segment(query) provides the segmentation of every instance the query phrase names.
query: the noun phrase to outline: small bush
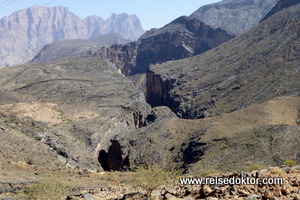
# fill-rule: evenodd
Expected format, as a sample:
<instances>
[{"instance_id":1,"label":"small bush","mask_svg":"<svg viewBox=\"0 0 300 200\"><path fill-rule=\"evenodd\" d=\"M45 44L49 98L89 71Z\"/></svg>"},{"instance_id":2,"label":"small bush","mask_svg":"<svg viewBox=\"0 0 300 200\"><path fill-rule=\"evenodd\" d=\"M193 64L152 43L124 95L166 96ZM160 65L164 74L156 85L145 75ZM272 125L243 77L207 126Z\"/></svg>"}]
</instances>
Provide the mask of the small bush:
<instances>
[{"instance_id":1,"label":"small bush","mask_svg":"<svg viewBox=\"0 0 300 200\"><path fill-rule=\"evenodd\" d=\"M43 137L39 136L35 138L39 141L42 141Z\"/></svg>"},{"instance_id":2,"label":"small bush","mask_svg":"<svg viewBox=\"0 0 300 200\"><path fill-rule=\"evenodd\" d=\"M298 163L293 160L287 160L285 161L284 161L283 165L298 165L296 164Z\"/></svg>"},{"instance_id":3,"label":"small bush","mask_svg":"<svg viewBox=\"0 0 300 200\"><path fill-rule=\"evenodd\" d=\"M267 168L267 166L263 164L257 163L249 163L248 165L244 167L244 170L247 171L251 171L263 169Z\"/></svg>"},{"instance_id":4,"label":"small bush","mask_svg":"<svg viewBox=\"0 0 300 200\"><path fill-rule=\"evenodd\" d=\"M136 187L140 187L146 190L147 191L147 195L150 195L152 191L156 189L160 186L166 184L177 176L177 173L173 171L169 171L162 168L158 166L151 166L149 167L140 167L134 172L134 176L133 178L130 182L130 184Z\"/></svg>"},{"instance_id":5,"label":"small bush","mask_svg":"<svg viewBox=\"0 0 300 200\"><path fill-rule=\"evenodd\" d=\"M64 199L73 192L73 188L70 187L60 183L55 180L49 180L47 181L38 183L30 185L21 195L22 199L29 200L39 200L41 199L54 200Z\"/></svg>"},{"instance_id":6,"label":"small bush","mask_svg":"<svg viewBox=\"0 0 300 200\"><path fill-rule=\"evenodd\" d=\"M219 175L222 173L220 171L213 169L202 169L199 174L199 177L206 176L214 176Z\"/></svg>"},{"instance_id":7,"label":"small bush","mask_svg":"<svg viewBox=\"0 0 300 200\"><path fill-rule=\"evenodd\" d=\"M279 174L283 173L283 170L278 167L276 167L272 169L271 172L273 174Z\"/></svg>"}]
</instances>

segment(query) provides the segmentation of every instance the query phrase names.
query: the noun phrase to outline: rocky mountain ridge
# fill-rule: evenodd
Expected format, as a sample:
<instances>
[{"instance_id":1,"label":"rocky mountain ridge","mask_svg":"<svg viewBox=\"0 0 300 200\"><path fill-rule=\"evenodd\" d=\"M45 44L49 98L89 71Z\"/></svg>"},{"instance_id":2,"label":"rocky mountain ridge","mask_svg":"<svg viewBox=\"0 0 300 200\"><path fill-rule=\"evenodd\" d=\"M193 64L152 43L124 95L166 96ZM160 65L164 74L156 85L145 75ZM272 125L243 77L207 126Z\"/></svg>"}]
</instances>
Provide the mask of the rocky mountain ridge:
<instances>
[{"instance_id":1,"label":"rocky mountain ridge","mask_svg":"<svg viewBox=\"0 0 300 200\"><path fill-rule=\"evenodd\" d=\"M0 39L1 45L0 49L1 55L0 60L1 66L8 66L27 62L33 58L39 51L45 45L55 41L71 39L86 39L99 37L101 35L114 32L118 33L127 39L136 40L144 31L141 26L139 19L134 15L128 15L124 13L119 15L113 14L109 19L104 20L96 16L88 17L84 19L81 19L66 8L62 7L47 8L38 6L35 6L30 8L17 11L10 16L2 18L0 22L1 29L0 34Z\"/></svg>"},{"instance_id":2,"label":"rocky mountain ridge","mask_svg":"<svg viewBox=\"0 0 300 200\"><path fill-rule=\"evenodd\" d=\"M229 33L234 35L238 35L243 33L258 24L261 19L274 7L278 0L224 0L217 3L206 5L201 7L196 11L189 16L193 17L198 18L205 23L215 28L221 28L225 30Z\"/></svg>"},{"instance_id":3,"label":"rocky mountain ridge","mask_svg":"<svg viewBox=\"0 0 300 200\"><path fill-rule=\"evenodd\" d=\"M110 48L104 48L95 53L95 55L101 58L107 59L116 64L117 68L119 68L122 73L126 75L130 75L146 73L150 65L153 64L165 62L171 60L176 60L200 54L225 42L233 38L222 29L215 29L209 26L197 19L184 16L182 16L161 28L148 31L140 37L139 41L124 45L115 45Z\"/></svg>"},{"instance_id":4,"label":"rocky mountain ridge","mask_svg":"<svg viewBox=\"0 0 300 200\"><path fill-rule=\"evenodd\" d=\"M115 44L125 44L131 42L120 35L116 33L108 33L92 39L86 40L82 39L72 40L56 41L50 44L44 46L40 52L29 62L34 63L42 63L51 62L64 58L77 54L88 51L92 53L96 53L95 52L103 47L107 48Z\"/></svg>"}]
</instances>

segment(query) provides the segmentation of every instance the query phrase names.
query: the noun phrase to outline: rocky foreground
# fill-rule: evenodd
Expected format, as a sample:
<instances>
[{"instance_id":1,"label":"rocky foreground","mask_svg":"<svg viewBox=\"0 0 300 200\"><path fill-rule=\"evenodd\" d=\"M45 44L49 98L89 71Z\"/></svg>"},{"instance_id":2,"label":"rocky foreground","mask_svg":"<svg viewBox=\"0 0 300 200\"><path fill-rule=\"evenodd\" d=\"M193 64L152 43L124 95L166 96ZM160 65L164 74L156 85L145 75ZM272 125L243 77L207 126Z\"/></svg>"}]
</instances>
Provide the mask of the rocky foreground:
<instances>
[{"instance_id":1,"label":"rocky foreground","mask_svg":"<svg viewBox=\"0 0 300 200\"><path fill-rule=\"evenodd\" d=\"M138 187L132 187L121 183L117 183L113 186L106 187L102 187L95 189L81 191L81 194L70 196L66 199L80 200L79 199L91 200L94 199L100 200L104 199L119 200L119 199L126 200L140 199L171 200L181 199L190 200L196 199L217 200L219 199L234 200L300 200L300 166L283 166L281 167L271 167L267 169L258 170L250 172L234 172L219 176L220 177L262 177L266 178L273 177L279 177L284 179L283 185L227 185L223 186L207 185L181 185L175 180L173 184L163 185L149 193L151 195L146 195L147 191Z\"/></svg>"}]
</instances>

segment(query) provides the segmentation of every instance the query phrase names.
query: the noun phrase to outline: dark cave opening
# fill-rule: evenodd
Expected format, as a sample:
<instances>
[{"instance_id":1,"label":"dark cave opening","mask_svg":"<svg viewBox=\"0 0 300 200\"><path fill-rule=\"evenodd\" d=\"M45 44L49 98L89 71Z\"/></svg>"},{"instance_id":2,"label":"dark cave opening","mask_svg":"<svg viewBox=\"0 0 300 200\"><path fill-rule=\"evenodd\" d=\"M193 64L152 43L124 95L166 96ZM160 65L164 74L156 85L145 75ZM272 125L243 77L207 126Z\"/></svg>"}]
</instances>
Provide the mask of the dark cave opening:
<instances>
[{"instance_id":1,"label":"dark cave opening","mask_svg":"<svg viewBox=\"0 0 300 200\"><path fill-rule=\"evenodd\" d=\"M104 171L109 171L108 166L108 153L104 150L103 149L99 151L99 153L98 160L101 165L101 167L102 167Z\"/></svg>"},{"instance_id":2,"label":"dark cave opening","mask_svg":"<svg viewBox=\"0 0 300 200\"><path fill-rule=\"evenodd\" d=\"M122 154L123 156L122 148L120 144L117 140L110 140L111 144L107 152L104 150L103 149L99 151L98 160L102 167L104 171L119 171L126 167L128 168L129 164L129 158L128 156L123 160Z\"/></svg>"}]
</instances>

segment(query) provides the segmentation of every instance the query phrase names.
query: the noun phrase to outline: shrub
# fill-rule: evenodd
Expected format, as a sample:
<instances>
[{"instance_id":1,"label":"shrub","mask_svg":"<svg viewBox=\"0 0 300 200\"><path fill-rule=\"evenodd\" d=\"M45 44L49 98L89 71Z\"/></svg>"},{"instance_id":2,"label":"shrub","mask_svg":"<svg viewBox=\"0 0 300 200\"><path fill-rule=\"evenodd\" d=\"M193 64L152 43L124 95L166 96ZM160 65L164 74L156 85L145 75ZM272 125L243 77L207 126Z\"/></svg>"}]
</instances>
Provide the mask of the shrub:
<instances>
[{"instance_id":1,"label":"shrub","mask_svg":"<svg viewBox=\"0 0 300 200\"><path fill-rule=\"evenodd\" d=\"M134 176L132 180L131 179L130 184L136 187L140 187L146 190L148 196L150 195L152 191L156 189L160 186L165 184L176 177L177 173L173 171L169 171L165 169L158 166L152 166L148 167L140 167L134 172Z\"/></svg>"},{"instance_id":2,"label":"shrub","mask_svg":"<svg viewBox=\"0 0 300 200\"><path fill-rule=\"evenodd\" d=\"M267 166L263 164L259 163L249 163L248 165L244 167L244 170L247 171L251 171L263 169L268 167Z\"/></svg>"},{"instance_id":3,"label":"shrub","mask_svg":"<svg viewBox=\"0 0 300 200\"><path fill-rule=\"evenodd\" d=\"M29 200L38 200L42 199L53 200L65 199L68 195L70 195L73 190L74 189L69 186L65 186L67 185L62 184L55 180L49 180L47 181L38 183L30 185L26 190L21 193L22 199Z\"/></svg>"},{"instance_id":4,"label":"shrub","mask_svg":"<svg viewBox=\"0 0 300 200\"><path fill-rule=\"evenodd\" d=\"M283 170L278 167L276 167L272 169L271 172L271 173L275 174L279 174L283 173Z\"/></svg>"},{"instance_id":5,"label":"shrub","mask_svg":"<svg viewBox=\"0 0 300 200\"><path fill-rule=\"evenodd\" d=\"M293 160L287 160L283 162L283 165L298 165L296 164L298 163Z\"/></svg>"}]
</instances>

